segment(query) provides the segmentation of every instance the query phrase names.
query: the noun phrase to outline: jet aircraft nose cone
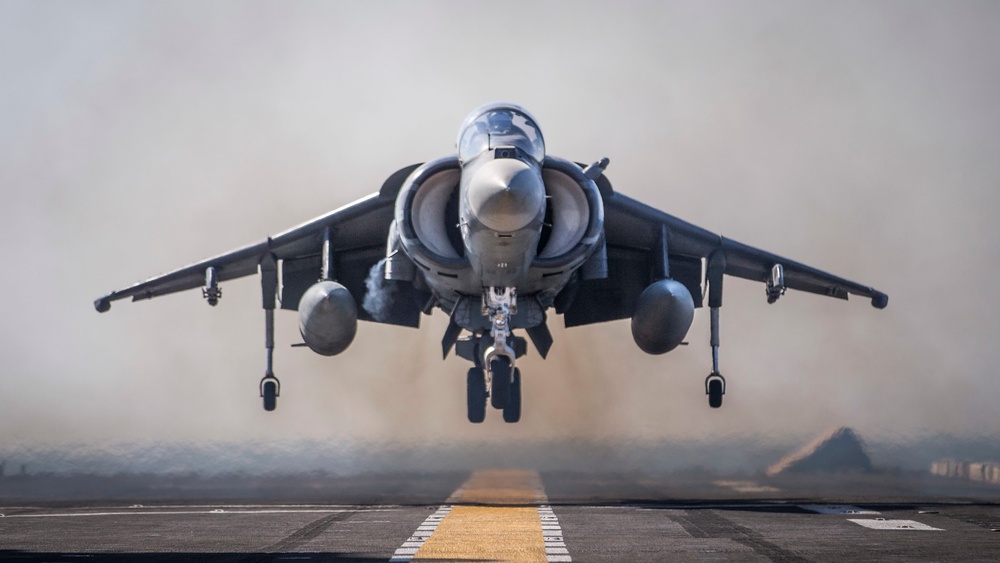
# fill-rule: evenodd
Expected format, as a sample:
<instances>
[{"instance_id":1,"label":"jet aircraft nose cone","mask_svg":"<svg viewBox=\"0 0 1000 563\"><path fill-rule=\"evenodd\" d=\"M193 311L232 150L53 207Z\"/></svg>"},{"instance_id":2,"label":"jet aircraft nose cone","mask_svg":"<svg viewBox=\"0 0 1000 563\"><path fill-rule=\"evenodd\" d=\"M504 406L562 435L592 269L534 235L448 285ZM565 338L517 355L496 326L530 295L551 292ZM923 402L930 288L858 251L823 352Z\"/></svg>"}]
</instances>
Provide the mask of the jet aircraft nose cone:
<instances>
[{"instance_id":1,"label":"jet aircraft nose cone","mask_svg":"<svg viewBox=\"0 0 1000 563\"><path fill-rule=\"evenodd\" d=\"M544 211L545 194L543 181L538 169L516 159L497 159L486 163L476 171L469 185L468 193L469 203L473 215L489 229L499 232L512 232L526 227Z\"/></svg>"}]
</instances>

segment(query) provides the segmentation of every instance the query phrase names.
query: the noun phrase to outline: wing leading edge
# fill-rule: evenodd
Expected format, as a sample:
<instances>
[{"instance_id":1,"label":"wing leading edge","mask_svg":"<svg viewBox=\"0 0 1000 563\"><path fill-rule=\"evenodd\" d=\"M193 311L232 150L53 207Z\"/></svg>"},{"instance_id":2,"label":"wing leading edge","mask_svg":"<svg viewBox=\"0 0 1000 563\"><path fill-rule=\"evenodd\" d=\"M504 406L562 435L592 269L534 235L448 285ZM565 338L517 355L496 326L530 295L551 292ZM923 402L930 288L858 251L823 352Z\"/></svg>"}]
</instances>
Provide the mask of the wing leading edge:
<instances>
[{"instance_id":1,"label":"wing leading edge","mask_svg":"<svg viewBox=\"0 0 1000 563\"><path fill-rule=\"evenodd\" d=\"M317 254L322 247L324 232L332 228L334 242L339 249L371 247L384 248L394 200L376 193L260 242L200 261L100 297L94 302L97 310L103 312L108 310L112 301L128 298L137 301L205 286L207 269L214 268L219 282L256 274L261 263L269 254L276 259L291 259ZM379 215L386 215L373 221Z\"/></svg>"},{"instance_id":2,"label":"wing leading edge","mask_svg":"<svg viewBox=\"0 0 1000 563\"><path fill-rule=\"evenodd\" d=\"M605 216L605 239L608 249L610 279L582 283L570 305L565 310L567 327L631 317L640 292L667 271L690 289L697 306L701 306L702 259L707 261L706 277L719 269L726 275L767 283L772 278L772 268L780 264L784 272L784 287L845 300L852 294L869 298L875 308L884 308L889 300L887 295L871 287L851 281L783 257L721 236L614 191L603 175L598 181L604 202ZM665 270L661 253L669 258Z\"/></svg>"},{"instance_id":3,"label":"wing leading edge","mask_svg":"<svg viewBox=\"0 0 1000 563\"><path fill-rule=\"evenodd\" d=\"M847 300L849 293L872 299L873 307L884 308L887 303L887 296L873 288L822 271L806 265L715 234L619 193L614 193L605 203L605 210L611 209L612 219L606 221L606 232L610 245L617 241L634 244L641 233L629 232L644 228L655 232L662 225L667 228L669 252L691 257L721 260L724 265L724 274L765 283L770 278L772 267L780 263L784 269L786 286L790 288ZM636 221L643 226L637 228Z\"/></svg>"},{"instance_id":4,"label":"wing leading edge","mask_svg":"<svg viewBox=\"0 0 1000 563\"><path fill-rule=\"evenodd\" d=\"M359 300L363 297L363 285L371 266L383 256L397 194L403 181L419 163L400 169L388 178L377 192L260 242L200 261L108 294L95 300L95 308L102 313L110 309L111 302L127 298L137 301L206 286L206 270L213 268L219 282L256 274L262 262L270 259L319 263L325 237L329 235L333 253L339 257L337 276ZM370 320L364 311L360 311L361 319ZM295 308L293 304L283 304L283 308Z\"/></svg>"}]
</instances>

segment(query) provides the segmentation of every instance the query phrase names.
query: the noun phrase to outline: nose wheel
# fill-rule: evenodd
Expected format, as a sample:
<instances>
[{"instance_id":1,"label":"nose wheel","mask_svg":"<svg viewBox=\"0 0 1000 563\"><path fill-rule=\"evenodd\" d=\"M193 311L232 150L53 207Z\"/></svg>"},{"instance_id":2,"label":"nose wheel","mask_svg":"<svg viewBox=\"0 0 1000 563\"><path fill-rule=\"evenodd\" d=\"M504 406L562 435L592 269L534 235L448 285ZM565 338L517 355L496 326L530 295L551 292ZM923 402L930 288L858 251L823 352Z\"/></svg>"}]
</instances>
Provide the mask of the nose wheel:
<instances>
[{"instance_id":1,"label":"nose wheel","mask_svg":"<svg viewBox=\"0 0 1000 563\"><path fill-rule=\"evenodd\" d=\"M491 390L490 395L491 405L496 409L506 409L510 398L513 374L510 358L503 356L497 356L491 363Z\"/></svg>"},{"instance_id":2,"label":"nose wheel","mask_svg":"<svg viewBox=\"0 0 1000 563\"><path fill-rule=\"evenodd\" d=\"M477 368L470 368L467 375L467 402L468 420L473 423L481 423L485 420L487 393L484 370Z\"/></svg>"},{"instance_id":3,"label":"nose wheel","mask_svg":"<svg viewBox=\"0 0 1000 563\"><path fill-rule=\"evenodd\" d=\"M503 409L503 418L506 423L515 423L519 422L521 414L521 376L520 369L514 368L513 379L510 385L508 400L506 405Z\"/></svg>"}]
</instances>

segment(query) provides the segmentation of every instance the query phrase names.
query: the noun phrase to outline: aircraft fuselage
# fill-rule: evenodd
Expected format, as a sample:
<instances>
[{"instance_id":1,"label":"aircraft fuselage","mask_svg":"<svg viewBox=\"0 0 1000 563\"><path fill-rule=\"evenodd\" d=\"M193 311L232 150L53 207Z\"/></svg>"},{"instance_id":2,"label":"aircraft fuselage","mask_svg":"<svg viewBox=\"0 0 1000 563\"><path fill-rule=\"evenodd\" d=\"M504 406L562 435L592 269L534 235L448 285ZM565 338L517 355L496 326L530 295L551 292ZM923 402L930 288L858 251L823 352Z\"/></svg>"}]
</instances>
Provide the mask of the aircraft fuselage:
<instances>
[{"instance_id":1,"label":"aircraft fuselage","mask_svg":"<svg viewBox=\"0 0 1000 563\"><path fill-rule=\"evenodd\" d=\"M529 269L536 255L546 209L545 190L539 164L516 158L498 158L486 152L463 166L460 185L460 226L465 252L480 288L499 287L523 287L527 285Z\"/></svg>"}]
</instances>

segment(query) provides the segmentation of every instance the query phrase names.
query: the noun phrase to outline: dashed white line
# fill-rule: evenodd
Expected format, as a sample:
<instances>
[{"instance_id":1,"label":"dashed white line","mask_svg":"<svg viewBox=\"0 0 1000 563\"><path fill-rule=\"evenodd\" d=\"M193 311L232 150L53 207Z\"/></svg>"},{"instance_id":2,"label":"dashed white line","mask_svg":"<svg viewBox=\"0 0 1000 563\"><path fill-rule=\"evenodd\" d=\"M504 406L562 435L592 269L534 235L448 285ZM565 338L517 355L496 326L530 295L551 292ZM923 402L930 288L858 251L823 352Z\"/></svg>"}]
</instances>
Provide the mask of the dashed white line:
<instances>
[{"instance_id":1,"label":"dashed white line","mask_svg":"<svg viewBox=\"0 0 1000 563\"><path fill-rule=\"evenodd\" d=\"M436 512L426 518L425 520L417 529L395 552L393 556L389 561L392 563L404 563L412 561L417 552L437 528L440 523L451 511L452 507L448 505L440 507Z\"/></svg>"},{"instance_id":2,"label":"dashed white line","mask_svg":"<svg viewBox=\"0 0 1000 563\"><path fill-rule=\"evenodd\" d=\"M542 531L546 554L547 561L551 563L558 562L571 562L572 559L564 542L563 533L558 520L551 507L547 505L542 505L537 508L542 525Z\"/></svg>"}]
</instances>

